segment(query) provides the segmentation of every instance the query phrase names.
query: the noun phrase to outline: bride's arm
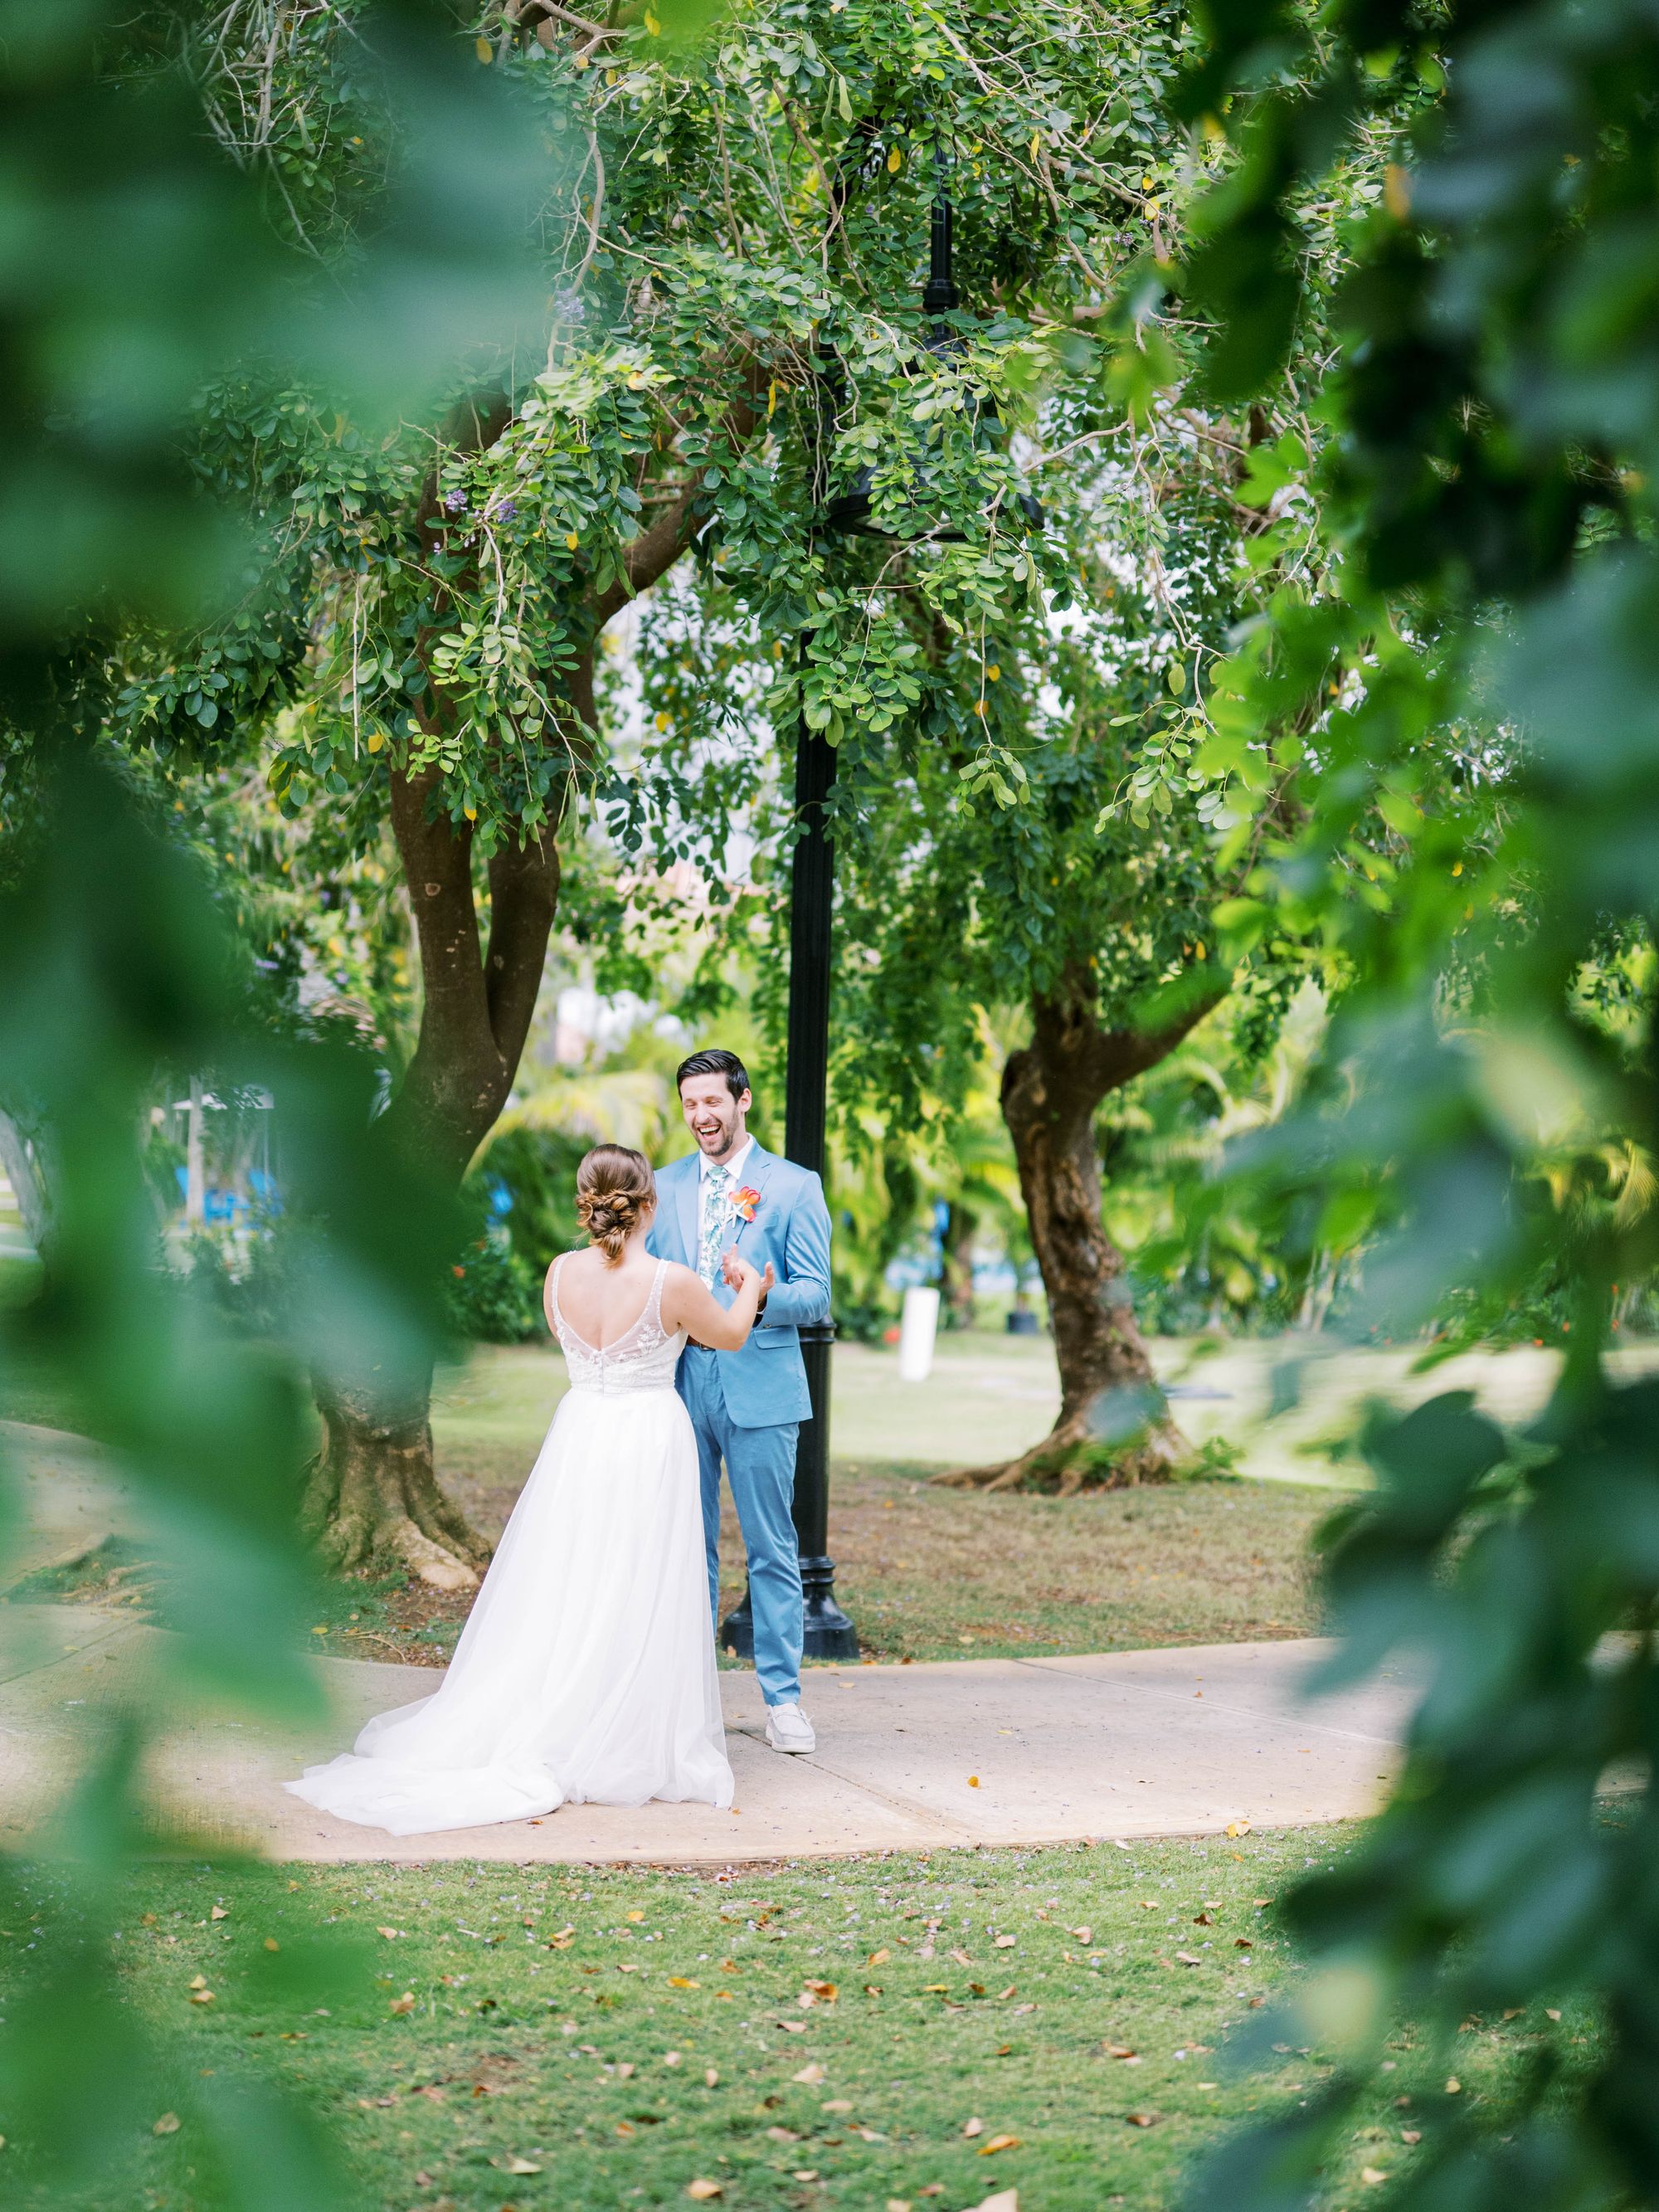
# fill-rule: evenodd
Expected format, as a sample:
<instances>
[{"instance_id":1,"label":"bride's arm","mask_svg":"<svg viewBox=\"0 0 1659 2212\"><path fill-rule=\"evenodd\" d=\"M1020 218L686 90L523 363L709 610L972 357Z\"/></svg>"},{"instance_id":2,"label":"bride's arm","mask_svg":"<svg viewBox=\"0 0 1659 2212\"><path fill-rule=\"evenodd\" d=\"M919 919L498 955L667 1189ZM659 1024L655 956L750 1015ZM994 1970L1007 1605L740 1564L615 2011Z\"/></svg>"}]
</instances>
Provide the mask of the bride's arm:
<instances>
[{"instance_id":1,"label":"bride's arm","mask_svg":"<svg viewBox=\"0 0 1659 2212\"><path fill-rule=\"evenodd\" d=\"M686 1329L694 1340L716 1350L738 1350L748 1340L760 1299L773 1285L774 1276L769 1264L763 1274L737 1255L744 1275L730 1308L721 1306L693 1269L676 1263L668 1267L659 1309L665 1323L671 1330Z\"/></svg>"}]
</instances>

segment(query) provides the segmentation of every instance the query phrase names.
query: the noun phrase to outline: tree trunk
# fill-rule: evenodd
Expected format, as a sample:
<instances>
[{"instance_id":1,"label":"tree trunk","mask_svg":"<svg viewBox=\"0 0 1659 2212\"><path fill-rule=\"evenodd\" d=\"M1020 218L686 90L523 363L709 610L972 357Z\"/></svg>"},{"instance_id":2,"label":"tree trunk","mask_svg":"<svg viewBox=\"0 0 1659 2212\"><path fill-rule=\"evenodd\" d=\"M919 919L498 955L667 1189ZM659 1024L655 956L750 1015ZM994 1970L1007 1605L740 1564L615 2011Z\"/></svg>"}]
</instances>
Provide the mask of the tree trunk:
<instances>
[{"instance_id":1,"label":"tree trunk","mask_svg":"<svg viewBox=\"0 0 1659 2212\"><path fill-rule=\"evenodd\" d=\"M377 1126L383 1142L418 1160L428 1177L453 1191L507 1099L528 1034L556 906L560 872L553 822L524 849L499 848L488 861L490 915L488 946L481 945L475 904L471 829L428 816L436 772L392 775L392 817L415 919L423 987L421 1032L404 1082ZM325 1559L337 1571L396 1561L435 1588L472 1587L489 1551L441 1487L435 1467L429 1416L431 1371L425 1366L388 1385L349 1368L317 1370L313 1385L323 1425L323 1443L307 1476L302 1519ZM592 655L566 681L573 715L592 726Z\"/></svg>"},{"instance_id":2,"label":"tree trunk","mask_svg":"<svg viewBox=\"0 0 1659 2212\"><path fill-rule=\"evenodd\" d=\"M343 1378L316 1377L316 1396L324 1426L324 1442L308 1472L301 1516L303 1528L331 1568L346 1570L393 1558L436 1589L453 1589L474 1586L489 1552L437 1481L429 1419L430 1370L398 1394L380 1395Z\"/></svg>"},{"instance_id":3,"label":"tree trunk","mask_svg":"<svg viewBox=\"0 0 1659 2212\"><path fill-rule=\"evenodd\" d=\"M48 1170L49 1143L41 1127L26 1127L24 1121L9 1111L0 1110L0 1166L12 1190L25 1232L48 1275L52 1273L53 1242L56 1228L53 1178Z\"/></svg>"},{"instance_id":4,"label":"tree trunk","mask_svg":"<svg viewBox=\"0 0 1659 2212\"><path fill-rule=\"evenodd\" d=\"M1212 994L1176 1024L1155 1033L1103 1030L1099 1025L1093 974L1080 965L1066 971L1055 994L1034 1000L1032 1042L1009 1059L1001 1086L1001 1105L1015 1151L1031 1239L1047 1294L1062 1388L1058 1420L1045 1439L1012 1462L952 1470L934 1479L945 1485L1001 1489L1039 1487L1069 1495L1085 1488L1121 1486L1168 1479L1188 1453L1186 1443L1170 1419L1124 1285L1122 1257L1104 1231L1094 1118L1103 1097L1166 1056L1221 994Z\"/></svg>"},{"instance_id":5,"label":"tree trunk","mask_svg":"<svg viewBox=\"0 0 1659 2212\"><path fill-rule=\"evenodd\" d=\"M404 1081L378 1125L384 1139L418 1161L427 1174L455 1189L506 1103L530 1031L557 900L556 817L525 848L499 848L489 860L489 936L481 948L474 896L471 830L428 812L441 779L435 770L412 775L393 769L390 807L418 945L423 993L419 1039ZM489 1550L442 1490L433 1460L429 1370L391 1389L356 1372L320 1372L313 1376L324 1440L308 1477L303 1512L320 1552L337 1569L396 1560L439 1588L473 1585ZM696 526L701 474L689 479L623 554L623 574L588 606L590 647L568 675L549 678L569 711L566 738L578 759L594 726L593 653L604 625L633 598L658 582L689 546ZM462 402L444 427L444 443L477 451L495 442L513 417L509 402L499 394ZM733 448L749 439L761 418L758 395L765 381L752 360L733 367L738 392L722 422ZM435 472L425 485L416 525L431 548L441 542L443 524ZM445 726L449 708L434 683L421 711L428 728Z\"/></svg>"},{"instance_id":6,"label":"tree trunk","mask_svg":"<svg viewBox=\"0 0 1659 2212\"><path fill-rule=\"evenodd\" d=\"M942 1288L948 1327L960 1330L972 1327L975 1312L974 1275L974 1243L979 1217L959 1201L950 1202L942 1241Z\"/></svg>"}]
</instances>

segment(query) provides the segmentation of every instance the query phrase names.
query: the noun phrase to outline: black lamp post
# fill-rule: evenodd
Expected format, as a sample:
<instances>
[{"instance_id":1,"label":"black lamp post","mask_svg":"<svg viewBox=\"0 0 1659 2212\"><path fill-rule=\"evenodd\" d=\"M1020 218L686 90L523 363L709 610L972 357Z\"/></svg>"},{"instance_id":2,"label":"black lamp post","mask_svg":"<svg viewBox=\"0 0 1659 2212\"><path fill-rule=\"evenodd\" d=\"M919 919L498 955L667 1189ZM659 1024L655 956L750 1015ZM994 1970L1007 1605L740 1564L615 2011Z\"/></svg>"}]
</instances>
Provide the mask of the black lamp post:
<instances>
[{"instance_id":1,"label":"black lamp post","mask_svg":"<svg viewBox=\"0 0 1659 2212\"><path fill-rule=\"evenodd\" d=\"M789 1158L827 1178L827 1093L834 878L832 842L826 832L825 808L836 776L836 752L823 732L809 728L803 707L797 731L794 791L795 811L801 830L793 859L785 1152ZM830 1351L836 1330L832 1321L800 1330L813 1415L800 1433L793 1510L803 1580L805 1656L845 1661L859 1657L857 1631L834 1596L834 1562L828 1554ZM960 304L952 270L952 207L942 178L931 210L929 275L921 296L924 314L941 318ZM822 511L821 526L837 532L891 538L901 534L872 518L870 471L866 468ZM748 1593L721 1626L721 1643L742 1656L753 1656L750 1604ZM940 352L959 343L954 333L937 320L927 344ZM1041 525L1041 508L1029 495L1019 494L1017 503L1029 525ZM986 427L995 424L994 411L986 402L977 421ZM917 532L939 542L960 532ZM799 648L805 673L805 633Z\"/></svg>"},{"instance_id":2,"label":"black lamp post","mask_svg":"<svg viewBox=\"0 0 1659 2212\"><path fill-rule=\"evenodd\" d=\"M794 787L795 812L804 826L793 856L785 1152L788 1158L827 1179L827 1092L833 901L833 854L823 810L836 775L836 751L823 733L809 727L803 710L798 723ZM805 1657L823 1660L855 1660L860 1656L857 1631L834 1596L834 1562L828 1553L830 1384L830 1350L836 1333L833 1319L799 1330L812 1416L800 1431L793 1506L803 1588ZM751 1600L747 1589L738 1607L721 1623L720 1643L741 1657L753 1657Z\"/></svg>"}]
</instances>

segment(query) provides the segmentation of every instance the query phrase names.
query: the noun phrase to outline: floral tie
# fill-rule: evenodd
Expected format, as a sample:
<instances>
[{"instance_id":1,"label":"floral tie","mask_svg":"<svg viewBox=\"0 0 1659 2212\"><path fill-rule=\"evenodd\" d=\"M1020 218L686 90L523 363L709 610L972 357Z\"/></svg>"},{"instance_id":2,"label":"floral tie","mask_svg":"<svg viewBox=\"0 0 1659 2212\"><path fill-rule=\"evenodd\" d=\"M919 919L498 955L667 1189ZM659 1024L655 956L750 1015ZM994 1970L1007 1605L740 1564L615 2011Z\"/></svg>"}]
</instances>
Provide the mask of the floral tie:
<instances>
[{"instance_id":1,"label":"floral tie","mask_svg":"<svg viewBox=\"0 0 1659 2212\"><path fill-rule=\"evenodd\" d=\"M720 1263L726 1219L726 1195L730 1179L729 1170L718 1165L711 1167L705 1179L704 1187L699 1274L712 1291L720 1273Z\"/></svg>"}]
</instances>

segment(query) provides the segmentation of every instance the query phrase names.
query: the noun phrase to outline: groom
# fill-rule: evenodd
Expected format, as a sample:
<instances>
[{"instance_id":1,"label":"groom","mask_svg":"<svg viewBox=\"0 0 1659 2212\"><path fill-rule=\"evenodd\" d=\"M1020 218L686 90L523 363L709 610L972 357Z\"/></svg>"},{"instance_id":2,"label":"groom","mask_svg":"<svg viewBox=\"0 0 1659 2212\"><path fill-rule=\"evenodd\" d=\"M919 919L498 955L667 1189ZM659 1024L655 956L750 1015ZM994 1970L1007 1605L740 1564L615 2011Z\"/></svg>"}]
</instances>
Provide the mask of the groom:
<instances>
[{"instance_id":1,"label":"groom","mask_svg":"<svg viewBox=\"0 0 1659 2212\"><path fill-rule=\"evenodd\" d=\"M811 1753L816 1735L799 1704L799 1668L803 1643L802 1588L792 1510L799 1425L811 1414L798 1326L827 1321L830 1310L830 1219L818 1176L764 1151L746 1131L751 1095L747 1073L736 1054L716 1048L689 1056L676 1074L683 1114L699 1149L657 1176L659 1204L647 1245L653 1254L694 1267L723 1305L732 1301L721 1269L724 1253L733 1246L763 1272L769 1262L776 1276L744 1348L721 1352L690 1342L678 1365L678 1386L692 1419L700 1453L702 1508L711 1597L717 1616L721 1460L729 1477L746 1548L757 1672L767 1708L767 1741L780 1753Z\"/></svg>"}]
</instances>

